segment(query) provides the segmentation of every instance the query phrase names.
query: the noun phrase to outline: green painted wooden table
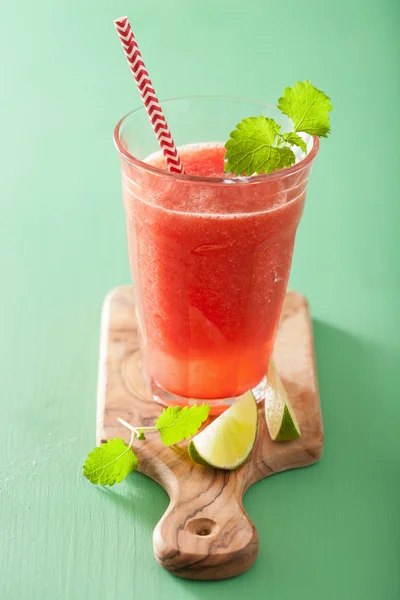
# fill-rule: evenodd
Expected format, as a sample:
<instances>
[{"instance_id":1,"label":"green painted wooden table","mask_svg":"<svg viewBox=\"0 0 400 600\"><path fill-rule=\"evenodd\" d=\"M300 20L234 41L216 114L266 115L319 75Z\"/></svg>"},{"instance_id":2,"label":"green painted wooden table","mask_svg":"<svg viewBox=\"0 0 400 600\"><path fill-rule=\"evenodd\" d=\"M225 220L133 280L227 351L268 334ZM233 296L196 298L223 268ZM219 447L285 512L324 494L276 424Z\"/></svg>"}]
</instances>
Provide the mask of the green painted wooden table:
<instances>
[{"instance_id":1,"label":"green painted wooden table","mask_svg":"<svg viewBox=\"0 0 400 600\"><path fill-rule=\"evenodd\" d=\"M2 600L78 600L136 598L171 600L251 598L326 600L394 600L400 596L399 565L400 487L398 438L400 403L398 398L400 290L398 226L400 216L398 187L399 9L396 0L334 1L199 0L128 2L61 0L7 1L2 4L0 21L1 79L1 172L0 265L1 271L0 402L1 406L0 523L0 596ZM260 556L254 567L240 578L210 584L176 579L154 563L150 533L168 503L164 490L137 473L112 491L91 486L81 475L81 463L94 443L99 324L102 299L111 286L129 282L118 161L110 136L116 120L140 102L113 28L113 18L128 12L160 97L194 93L225 93L274 101L285 85L308 77L333 97L332 138L324 141L311 178L307 206L298 236L290 286L308 295L313 313L326 442L323 460L314 467L277 475L250 488L244 503L260 534Z\"/></svg>"}]
</instances>

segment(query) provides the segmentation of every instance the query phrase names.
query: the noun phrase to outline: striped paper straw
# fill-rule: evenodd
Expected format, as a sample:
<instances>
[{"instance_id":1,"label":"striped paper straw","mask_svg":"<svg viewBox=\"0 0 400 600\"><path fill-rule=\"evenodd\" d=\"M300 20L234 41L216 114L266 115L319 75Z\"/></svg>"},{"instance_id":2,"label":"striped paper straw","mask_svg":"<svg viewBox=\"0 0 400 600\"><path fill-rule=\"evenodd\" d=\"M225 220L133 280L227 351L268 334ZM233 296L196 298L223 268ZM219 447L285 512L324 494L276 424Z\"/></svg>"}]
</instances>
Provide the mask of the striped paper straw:
<instances>
[{"instance_id":1,"label":"striped paper straw","mask_svg":"<svg viewBox=\"0 0 400 600\"><path fill-rule=\"evenodd\" d=\"M134 77L145 107L166 162L168 168L171 173L176 173L180 174L184 173L181 161L164 116L147 71L127 17L121 17L114 21L115 26L126 56L129 66Z\"/></svg>"}]
</instances>

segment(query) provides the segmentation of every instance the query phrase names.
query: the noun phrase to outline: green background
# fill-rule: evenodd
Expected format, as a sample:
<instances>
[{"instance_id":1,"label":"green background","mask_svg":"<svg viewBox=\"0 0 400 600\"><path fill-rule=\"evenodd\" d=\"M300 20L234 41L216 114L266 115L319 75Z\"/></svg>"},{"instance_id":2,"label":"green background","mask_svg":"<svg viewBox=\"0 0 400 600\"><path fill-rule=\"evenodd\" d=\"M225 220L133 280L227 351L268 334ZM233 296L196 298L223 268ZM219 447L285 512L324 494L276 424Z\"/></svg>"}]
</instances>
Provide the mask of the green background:
<instances>
[{"instance_id":1,"label":"green background","mask_svg":"<svg viewBox=\"0 0 400 600\"><path fill-rule=\"evenodd\" d=\"M399 302L400 298L398 161L399 133L399 5L397 1L246 0L90 1L69 0L3 1L0 23L1 76L0 361L0 596L2 600L86 600L132 598L188 600L242 598L329 600L394 600L400 597L399 564L400 489L399 468ZM94 443L99 321L102 300L109 288L129 281L118 159L110 135L117 120L140 101L113 27L113 18L128 13L159 97L209 92L246 96L273 102L286 85L307 77L333 97L332 138L324 140L311 177L306 210L299 231L290 285L309 296L314 320L319 377L326 435L324 458L314 467L278 475L255 485L245 496L245 506L260 533L260 553L256 565L241 578L209 583L181 581L157 566L152 554L151 531L167 506L166 493L139 473L114 490L97 489L81 477L81 464Z\"/></svg>"}]
</instances>

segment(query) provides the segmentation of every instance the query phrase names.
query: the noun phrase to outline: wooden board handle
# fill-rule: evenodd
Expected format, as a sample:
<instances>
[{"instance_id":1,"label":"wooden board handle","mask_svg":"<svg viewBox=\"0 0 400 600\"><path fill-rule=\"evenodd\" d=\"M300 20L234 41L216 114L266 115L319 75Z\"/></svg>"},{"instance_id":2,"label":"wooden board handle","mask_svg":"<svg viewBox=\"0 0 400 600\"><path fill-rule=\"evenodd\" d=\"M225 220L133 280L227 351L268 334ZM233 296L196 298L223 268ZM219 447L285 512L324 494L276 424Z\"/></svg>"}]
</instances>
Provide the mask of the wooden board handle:
<instances>
[{"instance_id":1,"label":"wooden board handle","mask_svg":"<svg viewBox=\"0 0 400 600\"><path fill-rule=\"evenodd\" d=\"M239 574L247 570L256 559L258 552L258 537L257 532L242 505L242 483L237 475L241 471L231 472L216 471L194 464L190 474L190 480L185 483L180 480L183 492L179 488L170 493L171 501L165 514L156 527L153 536L153 547L156 558L161 565L169 571L184 578L195 579L221 579Z\"/></svg>"}]
</instances>

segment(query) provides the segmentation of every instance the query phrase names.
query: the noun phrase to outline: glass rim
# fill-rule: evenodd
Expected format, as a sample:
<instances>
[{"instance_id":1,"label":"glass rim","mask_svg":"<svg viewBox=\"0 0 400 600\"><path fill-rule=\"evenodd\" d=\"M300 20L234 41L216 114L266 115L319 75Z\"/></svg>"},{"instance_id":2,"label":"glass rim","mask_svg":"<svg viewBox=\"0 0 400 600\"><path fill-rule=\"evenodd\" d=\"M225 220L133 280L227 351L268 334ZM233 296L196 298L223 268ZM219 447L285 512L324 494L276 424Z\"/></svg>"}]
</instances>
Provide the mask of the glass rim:
<instances>
[{"instance_id":1,"label":"glass rim","mask_svg":"<svg viewBox=\"0 0 400 600\"><path fill-rule=\"evenodd\" d=\"M313 145L309 153L301 160L290 167L279 170L269 174L264 174L248 176L222 177L209 177L172 173L170 171L158 168L137 158L131 154L122 146L120 132L122 126L130 116L141 111L146 111L145 107L141 105L129 112L120 119L114 129L113 138L117 151L132 164L139 168L152 174L169 178L175 181L227 185L246 185L252 183L259 183L289 176L294 173L303 169L312 163L319 149L319 140L318 136L313 136ZM271 104L248 98L231 96L229 95L197 94L193 95L181 96L166 98L160 101L161 105L171 102L186 100L208 99L238 101L252 103L256 105L277 109L277 107Z\"/></svg>"}]
</instances>

